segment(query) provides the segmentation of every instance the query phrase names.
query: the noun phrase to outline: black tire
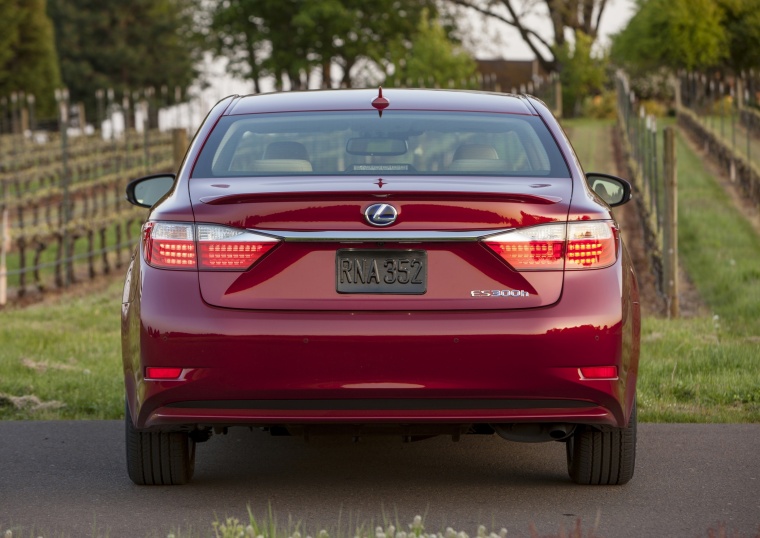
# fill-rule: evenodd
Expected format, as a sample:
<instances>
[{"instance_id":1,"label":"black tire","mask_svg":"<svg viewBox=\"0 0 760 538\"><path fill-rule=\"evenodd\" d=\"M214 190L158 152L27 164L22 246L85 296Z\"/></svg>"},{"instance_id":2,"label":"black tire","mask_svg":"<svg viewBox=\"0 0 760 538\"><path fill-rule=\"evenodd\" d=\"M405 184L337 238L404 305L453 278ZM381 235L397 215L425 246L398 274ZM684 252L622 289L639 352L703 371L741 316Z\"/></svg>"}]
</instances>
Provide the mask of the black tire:
<instances>
[{"instance_id":1,"label":"black tire","mask_svg":"<svg viewBox=\"0 0 760 538\"><path fill-rule=\"evenodd\" d=\"M567 453L568 470L570 477L575 483L587 485L621 485L627 483L633 477L635 464L637 417L635 401L628 427L605 431L599 431L589 427L579 427L576 431L568 440L566 445Z\"/></svg>"},{"instance_id":2,"label":"black tire","mask_svg":"<svg viewBox=\"0 0 760 538\"><path fill-rule=\"evenodd\" d=\"M194 474L195 448L195 443L187 433L179 432L164 433L160 432L140 432L134 428L130 414L129 407L125 406L126 455L128 475L133 482L138 485L179 485L188 483Z\"/></svg>"}]
</instances>

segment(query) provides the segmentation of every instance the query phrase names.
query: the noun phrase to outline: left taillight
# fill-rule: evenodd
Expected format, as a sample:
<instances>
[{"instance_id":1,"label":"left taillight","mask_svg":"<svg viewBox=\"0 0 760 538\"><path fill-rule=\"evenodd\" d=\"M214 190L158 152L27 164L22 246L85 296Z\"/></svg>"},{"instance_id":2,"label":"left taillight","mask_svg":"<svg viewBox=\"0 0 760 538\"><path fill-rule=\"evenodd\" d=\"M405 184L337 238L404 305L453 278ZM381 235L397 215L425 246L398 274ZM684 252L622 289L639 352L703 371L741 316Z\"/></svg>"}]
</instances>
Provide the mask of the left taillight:
<instances>
[{"instance_id":1,"label":"left taillight","mask_svg":"<svg viewBox=\"0 0 760 538\"><path fill-rule=\"evenodd\" d=\"M183 223L163 222L147 222L143 228L144 251L146 262L153 267L165 269L206 270L246 270L278 244L278 239L230 227L205 224L196 225Z\"/></svg>"}]
</instances>

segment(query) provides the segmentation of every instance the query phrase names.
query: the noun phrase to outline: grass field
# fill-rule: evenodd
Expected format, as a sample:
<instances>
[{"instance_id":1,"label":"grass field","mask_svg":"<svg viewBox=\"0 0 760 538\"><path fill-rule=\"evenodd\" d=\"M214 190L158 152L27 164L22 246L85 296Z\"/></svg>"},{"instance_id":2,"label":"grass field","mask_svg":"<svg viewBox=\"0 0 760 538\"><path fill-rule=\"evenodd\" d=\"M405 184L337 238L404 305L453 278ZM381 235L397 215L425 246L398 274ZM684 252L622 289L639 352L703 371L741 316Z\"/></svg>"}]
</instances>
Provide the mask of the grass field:
<instances>
[{"instance_id":1,"label":"grass field","mask_svg":"<svg viewBox=\"0 0 760 538\"><path fill-rule=\"evenodd\" d=\"M104 419L121 417L123 411L123 384L120 361L119 317L121 286L120 282L113 282L104 289L77 295L66 295L23 309L0 311L0 398L0 419Z\"/></svg>"},{"instance_id":2,"label":"grass field","mask_svg":"<svg viewBox=\"0 0 760 538\"><path fill-rule=\"evenodd\" d=\"M681 260L710 310L700 317L675 320L648 317L643 320L641 364L639 382L640 420L663 422L760 422L760 301L760 240L695 154L678 139ZM74 296L68 294L25 309L8 309L0 312L0 419L113 419L121 417L123 408L123 387L120 358L119 321L121 282L117 281ZM585 120L568 124L568 131L588 171L612 171L609 132L610 123Z\"/></svg>"}]
</instances>

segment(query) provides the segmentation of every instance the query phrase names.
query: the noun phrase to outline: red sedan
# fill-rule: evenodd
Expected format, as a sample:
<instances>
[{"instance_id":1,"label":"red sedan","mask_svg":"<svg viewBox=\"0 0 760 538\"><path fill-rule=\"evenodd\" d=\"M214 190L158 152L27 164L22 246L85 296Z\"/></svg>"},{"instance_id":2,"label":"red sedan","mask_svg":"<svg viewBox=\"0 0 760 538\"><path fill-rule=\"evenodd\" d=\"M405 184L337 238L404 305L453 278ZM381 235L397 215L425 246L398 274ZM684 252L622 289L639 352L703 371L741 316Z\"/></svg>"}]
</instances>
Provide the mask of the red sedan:
<instances>
[{"instance_id":1,"label":"red sedan","mask_svg":"<svg viewBox=\"0 0 760 538\"><path fill-rule=\"evenodd\" d=\"M137 484L182 484L192 479L196 444L233 426L257 427L276 434L307 435L311 433L396 434L408 439L426 435L496 434L511 441L566 443L570 478L580 484L624 484L634 473L640 313L636 279L610 208L629 201L632 187L624 180L604 174L585 174L560 126L545 105L533 97L475 92L400 89L297 92L226 98L212 109L193 141L178 174L142 178L131 183L126 192L131 203L151 208L125 281L122 311L122 345L126 392L126 446L129 477Z\"/></svg>"}]
</instances>

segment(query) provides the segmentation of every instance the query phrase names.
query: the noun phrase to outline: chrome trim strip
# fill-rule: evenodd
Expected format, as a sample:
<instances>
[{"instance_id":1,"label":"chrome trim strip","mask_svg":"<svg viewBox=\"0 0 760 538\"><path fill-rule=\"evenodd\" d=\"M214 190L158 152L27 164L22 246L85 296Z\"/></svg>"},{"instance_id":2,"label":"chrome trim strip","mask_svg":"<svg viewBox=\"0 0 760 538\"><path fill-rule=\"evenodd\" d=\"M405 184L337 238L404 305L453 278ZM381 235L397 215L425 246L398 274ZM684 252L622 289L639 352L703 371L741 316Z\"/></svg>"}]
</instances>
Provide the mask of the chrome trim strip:
<instances>
[{"instance_id":1,"label":"chrome trim strip","mask_svg":"<svg viewBox=\"0 0 760 538\"><path fill-rule=\"evenodd\" d=\"M258 234L270 236L288 242L353 242L376 241L415 242L474 242L489 236L501 234L514 230L514 228L505 228L503 229L456 231L408 231L386 230L348 231L339 230L317 231L287 231L248 229L248 231Z\"/></svg>"}]
</instances>

